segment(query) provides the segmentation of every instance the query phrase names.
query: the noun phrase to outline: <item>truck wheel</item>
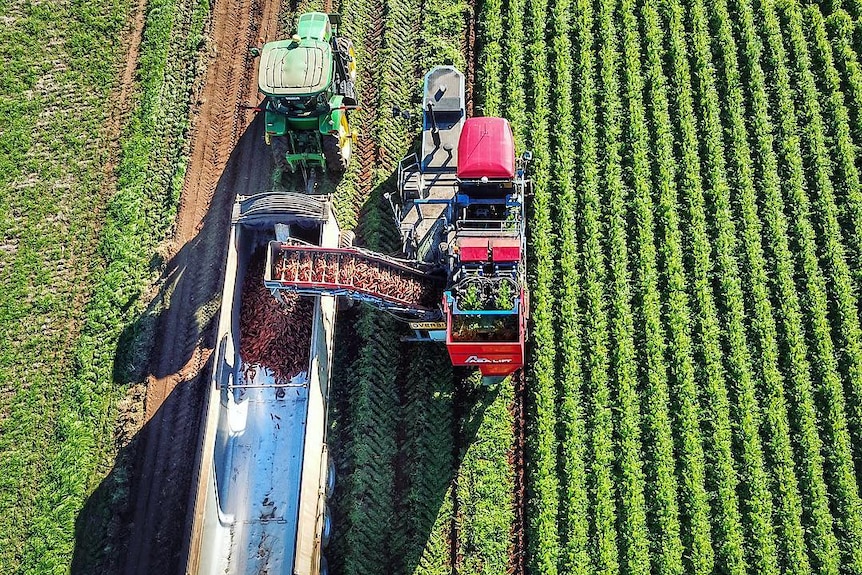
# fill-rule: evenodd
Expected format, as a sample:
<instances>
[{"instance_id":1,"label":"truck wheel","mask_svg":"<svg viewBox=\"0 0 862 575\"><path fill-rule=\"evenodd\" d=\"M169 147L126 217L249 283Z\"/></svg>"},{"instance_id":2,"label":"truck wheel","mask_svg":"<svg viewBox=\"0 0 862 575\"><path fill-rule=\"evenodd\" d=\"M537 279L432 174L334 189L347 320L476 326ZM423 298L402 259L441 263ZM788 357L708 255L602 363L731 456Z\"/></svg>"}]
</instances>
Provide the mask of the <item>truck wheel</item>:
<instances>
[{"instance_id":1,"label":"truck wheel","mask_svg":"<svg viewBox=\"0 0 862 575\"><path fill-rule=\"evenodd\" d=\"M321 535L321 544L322 548L327 548L331 540L332 530L332 521L330 511L328 505L325 508L324 522Z\"/></svg>"},{"instance_id":2,"label":"truck wheel","mask_svg":"<svg viewBox=\"0 0 862 575\"><path fill-rule=\"evenodd\" d=\"M336 469L334 461L330 456L327 471L325 493L327 498L331 498L334 492L336 481Z\"/></svg>"}]
</instances>

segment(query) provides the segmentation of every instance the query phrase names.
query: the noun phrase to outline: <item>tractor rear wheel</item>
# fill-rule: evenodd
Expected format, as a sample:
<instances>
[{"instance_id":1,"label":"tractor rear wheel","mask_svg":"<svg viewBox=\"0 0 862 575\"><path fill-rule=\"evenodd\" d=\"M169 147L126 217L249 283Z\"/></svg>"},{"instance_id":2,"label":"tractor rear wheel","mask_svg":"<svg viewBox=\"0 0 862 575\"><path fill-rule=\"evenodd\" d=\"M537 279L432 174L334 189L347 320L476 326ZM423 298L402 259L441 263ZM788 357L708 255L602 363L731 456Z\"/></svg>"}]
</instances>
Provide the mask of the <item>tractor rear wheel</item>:
<instances>
[{"instance_id":1,"label":"tractor rear wheel","mask_svg":"<svg viewBox=\"0 0 862 575\"><path fill-rule=\"evenodd\" d=\"M351 40L343 37L338 37L336 40L339 52L344 55L346 55L345 62L345 66L350 82L354 83L357 75L355 51Z\"/></svg>"},{"instance_id":2,"label":"tractor rear wheel","mask_svg":"<svg viewBox=\"0 0 862 575\"><path fill-rule=\"evenodd\" d=\"M272 136L270 146L273 162L275 168L283 172L288 171L286 156L289 150L289 144L287 136Z\"/></svg>"},{"instance_id":3,"label":"tractor rear wheel","mask_svg":"<svg viewBox=\"0 0 862 575\"><path fill-rule=\"evenodd\" d=\"M335 174L343 174L349 166L350 158L352 154L352 137L349 131L346 118L342 116L341 123L338 134L334 134L323 136L322 141L323 151L328 171Z\"/></svg>"}]
</instances>

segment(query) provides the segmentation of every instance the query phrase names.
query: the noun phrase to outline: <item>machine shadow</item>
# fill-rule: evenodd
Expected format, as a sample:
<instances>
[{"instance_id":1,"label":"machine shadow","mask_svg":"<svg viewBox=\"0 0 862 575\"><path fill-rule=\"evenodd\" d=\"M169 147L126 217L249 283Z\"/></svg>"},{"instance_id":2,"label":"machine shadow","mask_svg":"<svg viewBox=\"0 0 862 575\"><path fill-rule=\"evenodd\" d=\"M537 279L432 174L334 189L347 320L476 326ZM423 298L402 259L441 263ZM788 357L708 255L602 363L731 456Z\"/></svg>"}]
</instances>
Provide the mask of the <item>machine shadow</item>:
<instances>
[{"instance_id":1,"label":"machine shadow","mask_svg":"<svg viewBox=\"0 0 862 575\"><path fill-rule=\"evenodd\" d=\"M76 520L74 549L70 572L74 575L106 574L185 573L202 428L202 417L213 363L199 352L213 349L223 281L232 207L236 194L251 194L271 189L272 158L263 138L263 117L256 117L238 140L216 185L213 196L196 235L166 262L156 254L151 261L151 270L162 270L157 292L141 315L121 333L114 353L113 382L123 388L149 380L170 380L172 388L146 423L134 432L123 433L123 413L117 426L119 448L112 467L86 501ZM420 511L410 518L404 552L393 572L412 574L418 565L467 449L475 438L486 408L495 399L499 389L478 386L462 370L451 370L444 347L426 348L427 344L398 343L399 370L407 370L408 358L420 346L432 365L446 365L446 378L438 374L425 386L431 411L450 411L452 441L426 450L430 461L411 468L430 489L423 492ZM344 456L346 437L337 430L348 424L337 396L350 380L344 369L359 354L355 328L358 309L338 309L333 394L330 406L330 431L341 479L351 470ZM398 246L398 236L382 193L394 188L394 175L374 189L361 208L357 232L361 246L370 240L385 246ZM396 469L397 497L406 496L404 468ZM398 427L399 450L415 439ZM336 531L344 508L335 502ZM399 462L377 460L375 464L399 467ZM330 572L339 573L337 556ZM432 462L451 461L442 469ZM408 384L399 384L402 398Z\"/></svg>"},{"instance_id":2,"label":"machine shadow","mask_svg":"<svg viewBox=\"0 0 862 575\"><path fill-rule=\"evenodd\" d=\"M183 572L185 564L183 541L187 529L185 525L187 508L185 503L192 487L190 473L178 465L177 456L172 457L176 473L156 477L150 476L152 483L146 484L138 474L145 465L140 459L146 451L146 444L175 424L173 413L189 411L188 397L175 389L128 444L117 452L112 469L88 498L76 519L74 551L70 571L72 575L152 573L178 574ZM144 500L149 502L144 514L139 503ZM196 421L188 424L196 428Z\"/></svg>"},{"instance_id":3,"label":"machine shadow","mask_svg":"<svg viewBox=\"0 0 862 575\"><path fill-rule=\"evenodd\" d=\"M447 558L454 575L454 560L458 553L455 521L453 492L462 462L483 424L486 410L500 394L500 385L484 387L470 368L449 368L450 360L443 345L424 343L399 343L399 364L397 389L399 402L391 416L397 420L395 438L397 454L393 460L382 457L365 458L362 474L367 477L394 477L394 515L386 518L380 510L369 509L377 501L370 485L368 490L357 489L352 479L357 467L350 451L375 448L372 443L349 432L352 425L349 412L350 391L343 384L353 380L352 364L359 350L356 335L349 325L353 321L359 321L359 310L342 313L337 326L329 446L336 463L337 484L334 501L329 502L333 512L333 540L327 553L331 574L357 572L355 565L352 570L345 567L347 555L357 556L357 546L368 553L391 558L388 573L395 575L413 575L425 561L439 570ZM434 430L412 424L410 419L418 408L426 418L443 414ZM350 517L358 508L360 517L378 517L382 523L353 524ZM416 371L428 368L426 381L416 377ZM381 528L391 531L391 541L381 536ZM435 436L429 440L423 433Z\"/></svg>"},{"instance_id":4,"label":"machine shadow","mask_svg":"<svg viewBox=\"0 0 862 575\"><path fill-rule=\"evenodd\" d=\"M190 501L195 488L194 463L197 459L203 410L212 362L206 360L206 350L212 349L220 302L233 201L237 192L247 194L267 189L271 157L263 141L263 117L257 117L238 140L218 180L208 208L194 237L166 262L157 254L151 259L151 271L161 270L157 293L139 317L124 329L117 342L113 362L114 385L126 388L145 381L168 380L170 392L153 400L158 407L139 430L120 409L116 435L119 448L112 468L88 498L76 519L75 540L71 570L72 575L147 573L179 574L185 570L185 540L189 531ZM138 397L135 409L152 409L154 405L144 406L142 397ZM151 392L138 392L149 397Z\"/></svg>"},{"instance_id":5,"label":"machine shadow","mask_svg":"<svg viewBox=\"0 0 862 575\"><path fill-rule=\"evenodd\" d=\"M336 475L339 479L331 506L334 524L332 542L326 553L331 574L357 571L345 566L346 555L356 555L356 549L348 550L357 540L366 552L392 558L388 573L395 575L413 575L422 562L437 559L425 555L442 552L453 565L458 552L455 534L455 515L448 517L454 504L453 490L463 460L482 426L486 409L494 402L500 392L500 385L484 387L472 368L451 368L451 361L442 343L396 342L395 366L381 367L396 370L395 383L398 403L388 422L395 420L395 458L378 457L366 458L361 474L372 477L394 477L394 517L382 517L382 511L370 509L375 503L375 495L356 487L352 480L357 468L350 451L374 449L373 443L351 431L358 422L351 421L350 402L355 400L348 387L353 382L363 344L355 329L365 314L385 314L362 305L339 308L336 330L330 410L329 446L336 463ZM374 188L362 206L356 230L358 244L396 255L400 247L400 238L385 194L396 190L396 178L394 174ZM388 524L392 534L392 541L382 539L378 524L351 525L350 515L359 506L361 516L377 516ZM399 337L412 335L407 325L392 321L384 324L396 330ZM414 413L426 421L422 425L413 423ZM441 530L440 521L448 524ZM425 434L436 436L430 440Z\"/></svg>"}]
</instances>

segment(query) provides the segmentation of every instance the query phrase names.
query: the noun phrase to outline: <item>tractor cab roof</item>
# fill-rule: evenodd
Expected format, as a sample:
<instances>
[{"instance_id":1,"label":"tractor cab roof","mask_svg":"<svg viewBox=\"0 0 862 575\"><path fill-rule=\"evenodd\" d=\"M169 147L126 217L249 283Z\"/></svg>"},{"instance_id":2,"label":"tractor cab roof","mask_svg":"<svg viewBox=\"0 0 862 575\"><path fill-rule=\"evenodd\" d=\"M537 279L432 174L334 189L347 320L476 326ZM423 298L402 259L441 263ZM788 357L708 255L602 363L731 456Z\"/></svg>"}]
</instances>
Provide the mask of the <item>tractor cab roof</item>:
<instances>
[{"instance_id":1,"label":"tractor cab roof","mask_svg":"<svg viewBox=\"0 0 862 575\"><path fill-rule=\"evenodd\" d=\"M291 40L285 40L268 43L264 46L261 56L259 72L259 88L262 93L269 96L309 96L319 93L328 88L332 81L333 71L333 61L330 43L311 38L305 38L298 42Z\"/></svg>"},{"instance_id":2,"label":"tractor cab roof","mask_svg":"<svg viewBox=\"0 0 862 575\"><path fill-rule=\"evenodd\" d=\"M297 34L303 39L310 38L328 42L332 34L331 20L329 15L321 12L312 12L301 15L297 23Z\"/></svg>"}]
</instances>

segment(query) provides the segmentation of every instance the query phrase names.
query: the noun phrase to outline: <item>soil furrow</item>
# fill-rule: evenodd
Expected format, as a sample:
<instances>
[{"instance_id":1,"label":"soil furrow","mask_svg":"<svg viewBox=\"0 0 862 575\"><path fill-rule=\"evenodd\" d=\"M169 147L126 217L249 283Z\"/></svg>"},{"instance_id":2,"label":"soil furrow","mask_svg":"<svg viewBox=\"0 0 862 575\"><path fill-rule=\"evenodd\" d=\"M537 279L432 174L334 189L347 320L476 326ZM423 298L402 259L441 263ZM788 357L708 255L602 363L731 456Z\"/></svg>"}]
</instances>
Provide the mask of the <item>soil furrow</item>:
<instances>
[{"instance_id":1,"label":"soil furrow","mask_svg":"<svg viewBox=\"0 0 862 575\"><path fill-rule=\"evenodd\" d=\"M267 188L270 158L264 147L259 121L252 123L253 114L238 107L255 97L253 78L255 67L247 55L249 44L275 31L280 2L272 0L215 1L209 32L212 48L201 91L193 101L191 152L169 256L172 256L160 294L162 303L146 398L146 422L140 435L132 499L135 503L124 573L173 573L183 571L188 507L193 481L193 467L188 464L197 454L200 419L207 379L206 363L212 348L211 336L223 275L225 240L234 194L260 191Z\"/></svg>"},{"instance_id":2,"label":"soil furrow","mask_svg":"<svg viewBox=\"0 0 862 575\"><path fill-rule=\"evenodd\" d=\"M511 575L526 575L526 506L525 459L526 425L525 392L526 380L524 369L518 371L512 376L514 387L514 401L512 407L514 427L513 431L514 439L511 463L514 469L515 479L514 484L515 520L512 526L512 547L509 566Z\"/></svg>"}]
</instances>

